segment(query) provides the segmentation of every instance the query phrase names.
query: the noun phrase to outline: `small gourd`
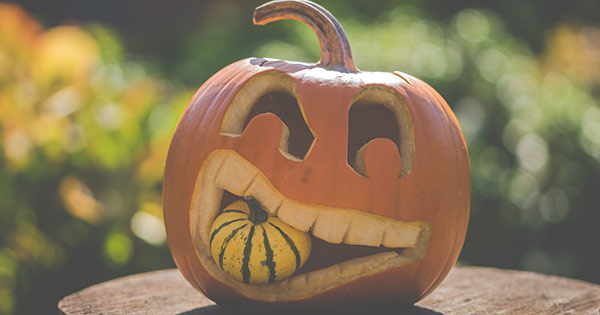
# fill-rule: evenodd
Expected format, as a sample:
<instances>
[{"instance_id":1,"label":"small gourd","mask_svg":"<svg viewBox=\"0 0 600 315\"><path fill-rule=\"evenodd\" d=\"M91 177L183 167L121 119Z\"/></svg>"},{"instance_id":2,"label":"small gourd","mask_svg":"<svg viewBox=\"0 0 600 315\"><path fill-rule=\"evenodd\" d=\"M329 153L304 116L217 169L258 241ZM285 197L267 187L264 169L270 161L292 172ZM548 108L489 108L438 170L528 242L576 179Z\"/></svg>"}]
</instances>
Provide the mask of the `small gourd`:
<instances>
[{"instance_id":1,"label":"small gourd","mask_svg":"<svg viewBox=\"0 0 600 315\"><path fill-rule=\"evenodd\" d=\"M309 257L311 249L311 241L310 234L292 228L281 221L277 217L268 215L262 208L256 199L250 197L246 197L227 206L215 220L210 230L210 244L212 256L217 265L230 277L241 282L253 284L271 283L287 278L299 270Z\"/></svg>"}]
</instances>

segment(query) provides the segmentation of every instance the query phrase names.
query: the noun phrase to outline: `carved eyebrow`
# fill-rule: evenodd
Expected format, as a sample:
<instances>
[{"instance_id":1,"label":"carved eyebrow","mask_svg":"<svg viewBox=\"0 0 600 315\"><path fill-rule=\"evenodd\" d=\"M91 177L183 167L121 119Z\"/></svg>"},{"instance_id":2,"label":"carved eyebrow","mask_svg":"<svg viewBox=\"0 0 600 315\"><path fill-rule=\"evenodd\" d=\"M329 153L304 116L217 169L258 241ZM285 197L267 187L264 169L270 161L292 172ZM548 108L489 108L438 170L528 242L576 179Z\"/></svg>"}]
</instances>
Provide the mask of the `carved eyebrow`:
<instances>
[{"instance_id":1,"label":"carved eyebrow","mask_svg":"<svg viewBox=\"0 0 600 315\"><path fill-rule=\"evenodd\" d=\"M300 161L306 158L315 140L314 134L308 125L302 106L298 101L295 82L283 73L275 71L270 71L258 75L247 82L236 95L230 104L224 117L221 127L220 134L235 137L240 136L252 118L260 114L269 112L275 114L282 122L282 135L280 140L279 149L284 156L293 160Z\"/></svg>"},{"instance_id":2,"label":"carved eyebrow","mask_svg":"<svg viewBox=\"0 0 600 315\"><path fill-rule=\"evenodd\" d=\"M363 176L367 177L364 156L365 149L371 140L378 138L388 138L395 143L402 161L399 177L407 176L413 169L415 156L414 127L413 121L409 110L403 99L390 89L380 86L366 86L354 98L348 114L348 164L354 171Z\"/></svg>"}]
</instances>

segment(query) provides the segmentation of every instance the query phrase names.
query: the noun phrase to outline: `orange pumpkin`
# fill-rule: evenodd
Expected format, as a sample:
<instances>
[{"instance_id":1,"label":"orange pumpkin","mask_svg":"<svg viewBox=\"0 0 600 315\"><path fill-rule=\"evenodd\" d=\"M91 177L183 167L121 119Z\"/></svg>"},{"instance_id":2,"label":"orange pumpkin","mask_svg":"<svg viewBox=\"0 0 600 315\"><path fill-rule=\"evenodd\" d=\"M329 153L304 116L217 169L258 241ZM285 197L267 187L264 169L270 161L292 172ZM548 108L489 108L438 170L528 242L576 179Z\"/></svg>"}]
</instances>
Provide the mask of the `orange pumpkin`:
<instances>
[{"instance_id":1,"label":"orange pumpkin","mask_svg":"<svg viewBox=\"0 0 600 315\"><path fill-rule=\"evenodd\" d=\"M323 8L309 1L273 1L257 8L254 17L256 25L283 19L295 19L310 25L317 35L321 46L321 60L315 64L259 58L241 60L220 70L197 91L177 126L167 158L163 189L164 215L169 245L175 262L185 278L198 290L221 305L298 306L334 306L356 304L409 304L418 301L440 284L457 259L466 234L470 203L470 172L467 148L459 125L451 109L437 92L421 80L400 72L361 72L354 65L346 35L337 20ZM311 233L312 251L306 264L289 278L266 284L243 283L228 277L212 259L209 241L210 227L225 206L244 197L254 197L270 216L276 216L294 229Z\"/></svg>"}]
</instances>

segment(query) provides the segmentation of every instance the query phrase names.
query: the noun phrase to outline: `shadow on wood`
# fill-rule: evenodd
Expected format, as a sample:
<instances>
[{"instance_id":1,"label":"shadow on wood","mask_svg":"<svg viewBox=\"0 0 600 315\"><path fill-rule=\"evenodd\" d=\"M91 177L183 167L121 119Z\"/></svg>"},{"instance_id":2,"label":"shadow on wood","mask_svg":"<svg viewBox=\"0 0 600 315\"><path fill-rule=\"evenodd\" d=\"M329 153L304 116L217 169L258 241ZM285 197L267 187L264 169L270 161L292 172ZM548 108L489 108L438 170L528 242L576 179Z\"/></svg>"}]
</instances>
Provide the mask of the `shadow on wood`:
<instances>
[{"instance_id":1,"label":"shadow on wood","mask_svg":"<svg viewBox=\"0 0 600 315\"><path fill-rule=\"evenodd\" d=\"M396 315L400 314L405 315L443 315L443 313L433 311L429 309L416 306L411 306L403 309L369 309L337 310L334 312L330 311L316 312L310 312L311 315L329 315L337 313L344 314L358 314L381 315ZM212 306L202 307L179 313L178 315L230 315L241 314L240 310L227 310L217 305L210 305ZM278 315L282 312L261 312L262 315ZM306 312L286 312L286 315L294 315L307 314Z\"/></svg>"}]
</instances>

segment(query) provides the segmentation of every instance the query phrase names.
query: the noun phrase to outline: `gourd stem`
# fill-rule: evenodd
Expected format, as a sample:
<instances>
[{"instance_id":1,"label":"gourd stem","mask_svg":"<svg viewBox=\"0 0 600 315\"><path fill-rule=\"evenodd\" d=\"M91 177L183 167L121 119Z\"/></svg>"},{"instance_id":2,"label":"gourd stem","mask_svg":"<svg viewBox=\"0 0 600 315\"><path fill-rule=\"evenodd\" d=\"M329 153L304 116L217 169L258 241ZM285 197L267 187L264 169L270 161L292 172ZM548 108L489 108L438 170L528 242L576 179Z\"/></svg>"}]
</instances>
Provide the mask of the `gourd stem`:
<instances>
[{"instance_id":1,"label":"gourd stem","mask_svg":"<svg viewBox=\"0 0 600 315\"><path fill-rule=\"evenodd\" d=\"M359 72L353 62L351 50L347 37L342 27L335 17L325 9L319 5L310 1L302 0L275 0L262 5L256 8L254 13L253 20L254 24L260 25L264 25L274 21L286 19L292 19L300 21L310 26L315 32L319 40L321 49L321 58L318 64L319 66L329 70L336 70L342 72Z\"/></svg>"},{"instance_id":2,"label":"gourd stem","mask_svg":"<svg viewBox=\"0 0 600 315\"><path fill-rule=\"evenodd\" d=\"M256 225L262 223L266 221L268 217L268 215L255 198L251 196L247 196L242 199L246 202L248 206L250 211L249 220Z\"/></svg>"}]
</instances>

